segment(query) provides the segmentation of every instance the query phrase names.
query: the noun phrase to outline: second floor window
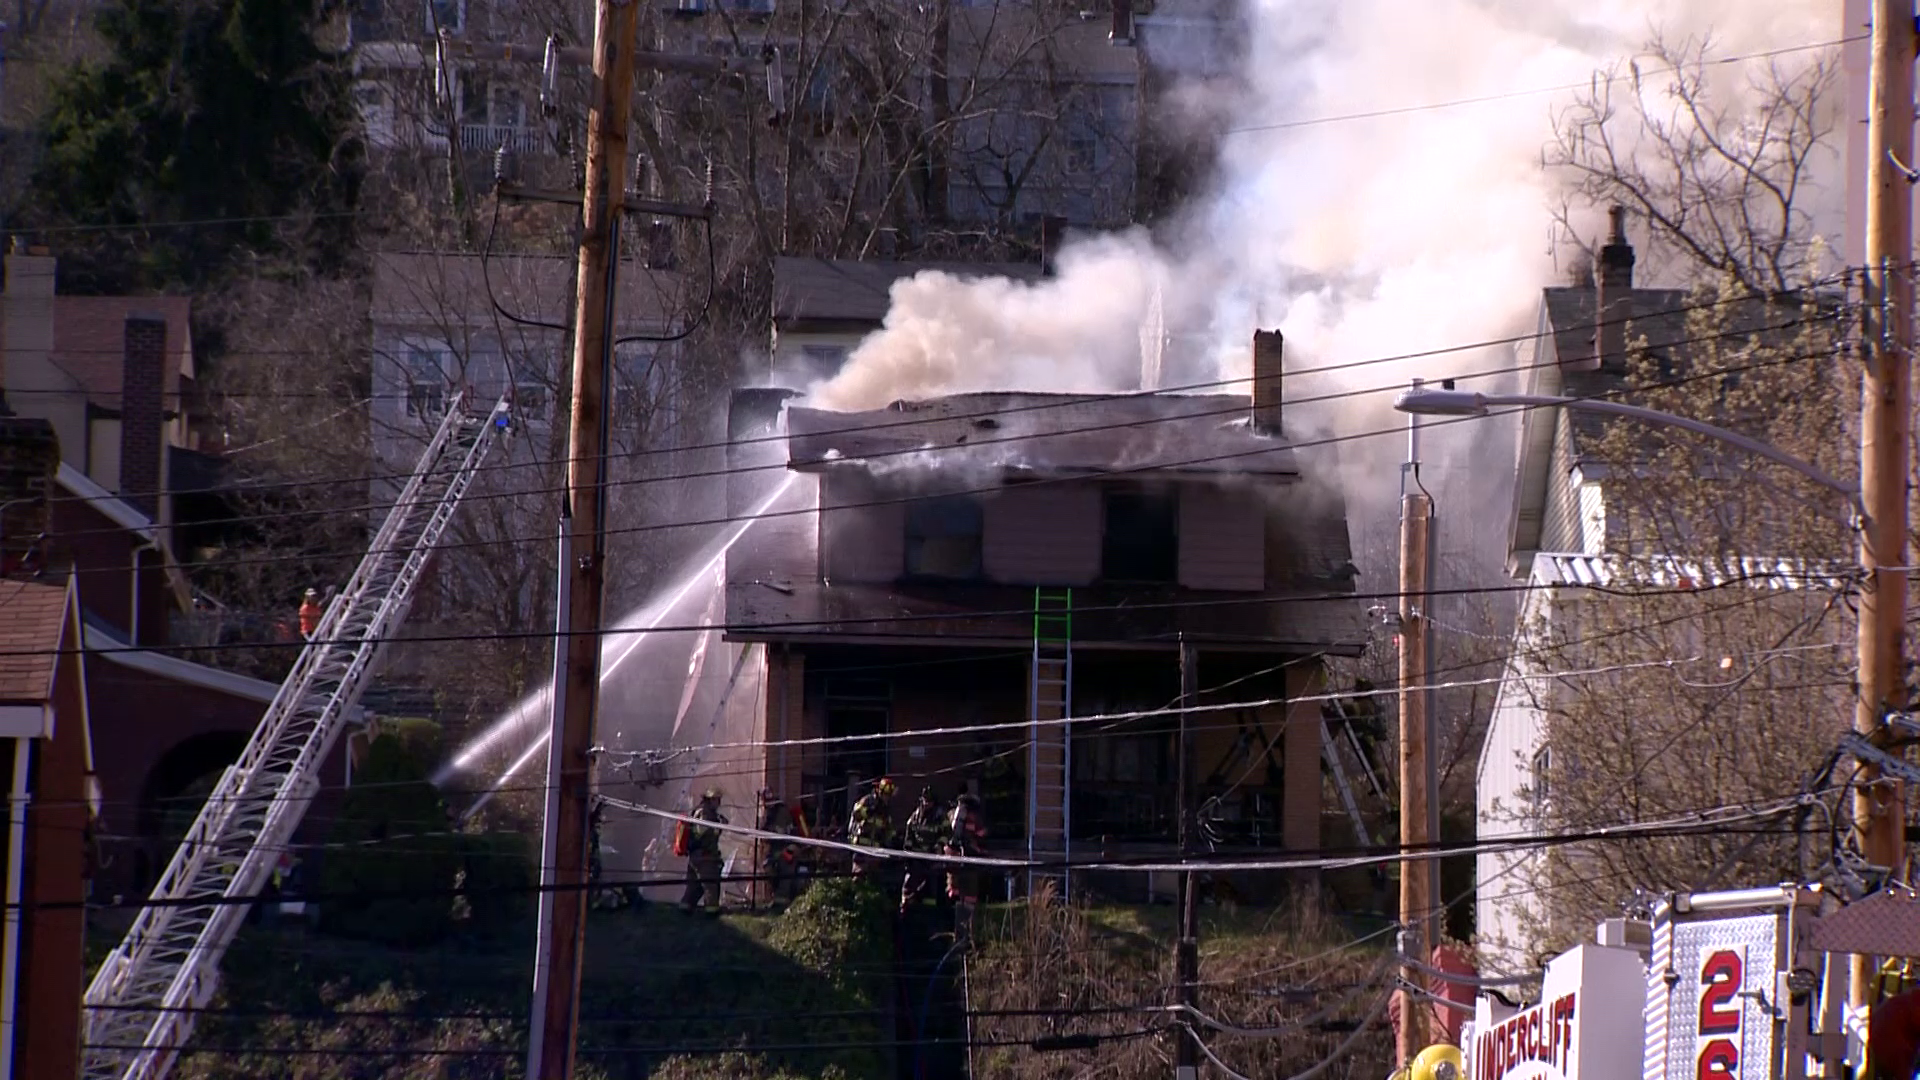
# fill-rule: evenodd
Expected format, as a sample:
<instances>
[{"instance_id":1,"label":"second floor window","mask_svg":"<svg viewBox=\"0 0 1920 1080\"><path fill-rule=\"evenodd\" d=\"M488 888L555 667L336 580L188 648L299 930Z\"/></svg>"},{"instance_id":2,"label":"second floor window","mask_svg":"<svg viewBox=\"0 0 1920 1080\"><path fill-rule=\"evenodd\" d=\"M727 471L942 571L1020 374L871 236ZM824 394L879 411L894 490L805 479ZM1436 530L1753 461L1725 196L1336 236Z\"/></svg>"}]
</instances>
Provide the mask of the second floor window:
<instances>
[{"instance_id":1,"label":"second floor window","mask_svg":"<svg viewBox=\"0 0 1920 1080\"><path fill-rule=\"evenodd\" d=\"M1178 566L1177 495L1172 490L1130 486L1109 488L1104 495L1104 528L1102 548L1102 577L1109 581L1153 583L1176 581Z\"/></svg>"},{"instance_id":2,"label":"second floor window","mask_svg":"<svg viewBox=\"0 0 1920 1080\"><path fill-rule=\"evenodd\" d=\"M915 500L907 505L905 557L906 572L909 577L934 578L952 580L975 580L982 576L983 515L980 501L967 495Z\"/></svg>"},{"instance_id":3,"label":"second floor window","mask_svg":"<svg viewBox=\"0 0 1920 1080\"><path fill-rule=\"evenodd\" d=\"M514 409L520 418L532 423L545 424L551 420L551 396L545 383L537 381L519 381L514 386Z\"/></svg>"},{"instance_id":4,"label":"second floor window","mask_svg":"<svg viewBox=\"0 0 1920 1080\"><path fill-rule=\"evenodd\" d=\"M430 36L444 29L456 35L464 32L465 0L428 0L426 7L426 31Z\"/></svg>"},{"instance_id":5,"label":"second floor window","mask_svg":"<svg viewBox=\"0 0 1920 1080\"><path fill-rule=\"evenodd\" d=\"M445 401L449 379L447 359L440 350L415 347L408 349L406 365L407 387L406 414L437 423L446 410Z\"/></svg>"}]
</instances>

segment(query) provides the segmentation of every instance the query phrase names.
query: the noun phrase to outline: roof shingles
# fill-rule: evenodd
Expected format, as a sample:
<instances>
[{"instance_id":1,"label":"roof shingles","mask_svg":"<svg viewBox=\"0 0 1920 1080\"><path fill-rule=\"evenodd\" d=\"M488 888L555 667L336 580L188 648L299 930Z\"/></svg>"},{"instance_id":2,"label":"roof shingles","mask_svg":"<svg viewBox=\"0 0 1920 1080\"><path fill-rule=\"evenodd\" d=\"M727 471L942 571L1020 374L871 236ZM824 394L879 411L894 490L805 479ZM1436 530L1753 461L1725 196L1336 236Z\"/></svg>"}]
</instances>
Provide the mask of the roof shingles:
<instances>
[{"instance_id":1,"label":"roof shingles","mask_svg":"<svg viewBox=\"0 0 1920 1080\"><path fill-rule=\"evenodd\" d=\"M49 701L68 608L67 588L0 579L0 701L15 703L39 703Z\"/></svg>"}]
</instances>

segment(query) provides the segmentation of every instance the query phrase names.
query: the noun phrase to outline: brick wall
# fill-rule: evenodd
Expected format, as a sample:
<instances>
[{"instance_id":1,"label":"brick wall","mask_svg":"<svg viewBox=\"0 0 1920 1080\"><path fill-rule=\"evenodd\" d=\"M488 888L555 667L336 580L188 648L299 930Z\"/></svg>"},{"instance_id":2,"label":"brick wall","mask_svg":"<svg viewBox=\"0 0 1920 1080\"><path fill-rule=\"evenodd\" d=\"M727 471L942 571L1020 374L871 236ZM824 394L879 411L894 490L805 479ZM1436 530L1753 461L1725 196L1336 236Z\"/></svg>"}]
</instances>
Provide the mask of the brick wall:
<instances>
[{"instance_id":1,"label":"brick wall","mask_svg":"<svg viewBox=\"0 0 1920 1080\"><path fill-rule=\"evenodd\" d=\"M161 490L164 416L163 388L167 325L163 319L133 316L125 322L120 469L120 497L149 516L158 519L158 495Z\"/></svg>"},{"instance_id":2,"label":"brick wall","mask_svg":"<svg viewBox=\"0 0 1920 1080\"><path fill-rule=\"evenodd\" d=\"M0 417L0 505L0 518L0 577L22 569L22 561L38 536L49 531L49 502L60 460L58 442L52 427L46 420L21 417Z\"/></svg>"}]
</instances>

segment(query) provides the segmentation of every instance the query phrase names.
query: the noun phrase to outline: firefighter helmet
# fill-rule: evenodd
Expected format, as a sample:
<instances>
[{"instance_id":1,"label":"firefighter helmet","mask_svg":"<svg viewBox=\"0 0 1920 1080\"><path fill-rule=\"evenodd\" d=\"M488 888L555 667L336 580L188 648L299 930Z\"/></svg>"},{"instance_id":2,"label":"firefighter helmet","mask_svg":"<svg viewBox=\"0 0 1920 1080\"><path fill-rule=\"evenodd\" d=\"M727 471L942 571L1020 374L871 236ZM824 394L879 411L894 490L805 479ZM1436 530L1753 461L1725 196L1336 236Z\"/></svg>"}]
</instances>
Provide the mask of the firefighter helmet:
<instances>
[{"instance_id":1,"label":"firefighter helmet","mask_svg":"<svg viewBox=\"0 0 1920 1080\"><path fill-rule=\"evenodd\" d=\"M1409 1067L1410 1080L1465 1080L1464 1059L1460 1049L1442 1042L1427 1047L1416 1056Z\"/></svg>"},{"instance_id":2,"label":"firefighter helmet","mask_svg":"<svg viewBox=\"0 0 1920 1080\"><path fill-rule=\"evenodd\" d=\"M894 794L895 786L892 780L886 777L881 777L875 782L873 791L882 798L889 798Z\"/></svg>"},{"instance_id":3,"label":"firefighter helmet","mask_svg":"<svg viewBox=\"0 0 1920 1080\"><path fill-rule=\"evenodd\" d=\"M721 793L718 788L709 787L703 792L702 799L703 802L709 802L718 801L721 797Z\"/></svg>"}]
</instances>

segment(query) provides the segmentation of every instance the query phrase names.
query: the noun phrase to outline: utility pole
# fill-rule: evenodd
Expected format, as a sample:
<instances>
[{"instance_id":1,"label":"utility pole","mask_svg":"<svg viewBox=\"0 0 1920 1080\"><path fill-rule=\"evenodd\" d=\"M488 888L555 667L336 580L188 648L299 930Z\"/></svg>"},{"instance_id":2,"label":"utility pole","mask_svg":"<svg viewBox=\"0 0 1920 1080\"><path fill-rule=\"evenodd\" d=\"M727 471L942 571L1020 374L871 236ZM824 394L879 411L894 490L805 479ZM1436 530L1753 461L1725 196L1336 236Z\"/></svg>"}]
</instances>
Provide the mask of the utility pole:
<instances>
[{"instance_id":1,"label":"utility pole","mask_svg":"<svg viewBox=\"0 0 1920 1080\"><path fill-rule=\"evenodd\" d=\"M1180 925L1176 959L1179 1004L1183 1007L1183 1024L1177 1048L1175 1080L1196 1080L1201 1056L1193 1009L1197 1009L1198 957L1198 903L1193 871L1188 868L1180 872L1178 897ZM1190 711L1197 703L1198 665L1197 650L1183 638L1179 645L1180 708L1176 784L1177 836L1183 864L1192 858L1188 779L1190 756Z\"/></svg>"},{"instance_id":2,"label":"utility pole","mask_svg":"<svg viewBox=\"0 0 1920 1080\"><path fill-rule=\"evenodd\" d=\"M637 43L638 0L597 0L592 65L595 99L589 112L573 346L568 478L561 515L561 598L548 774L550 787L544 826L535 989L530 1031L529 1080L570 1080L574 1066L587 901L591 758L598 698L605 569L606 372L611 363L619 214L625 199L628 133Z\"/></svg>"},{"instance_id":3,"label":"utility pole","mask_svg":"<svg viewBox=\"0 0 1920 1080\"><path fill-rule=\"evenodd\" d=\"M1911 348L1913 344L1912 235L1912 190L1905 174L1914 164L1915 13L1913 0L1873 0L1866 205L1866 329L1860 474L1866 518L1861 527L1859 555L1864 587L1859 602L1856 731L1879 742L1887 737L1886 715L1907 706L1904 673L1904 622L1907 603L1907 490L1909 459ZM1899 782L1864 764L1856 789L1854 812L1861 852L1870 864L1887 867L1896 881L1903 875L1906 798ZM1866 1003L1875 958L1857 955L1852 960L1850 999L1858 1006Z\"/></svg>"},{"instance_id":4,"label":"utility pole","mask_svg":"<svg viewBox=\"0 0 1920 1080\"><path fill-rule=\"evenodd\" d=\"M1403 480L1401 521L1398 698L1400 718L1399 774L1400 796L1400 950L1411 961L1402 968L1403 987L1398 1036L1401 1066L1427 1045L1429 1007L1412 995L1411 988L1425 983L1411 962L1430 955L1430 923L1433 913L1431 869L1426 861L1404 857L1411 852L1421 850L1431 841L1430 816L1434 804L1429 763L1429 695L1424 685L1428 666L1428 643L1431 500L1422 489L1408 490ZM1410 429L1409 479L1417 456L1417 426Z\"/></svg>"}]
</instances>

